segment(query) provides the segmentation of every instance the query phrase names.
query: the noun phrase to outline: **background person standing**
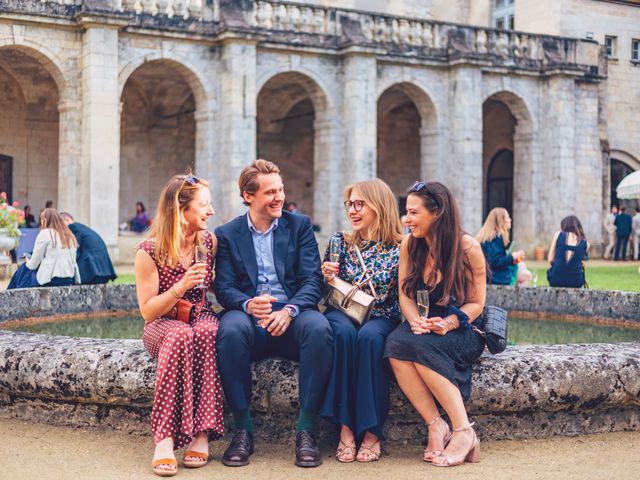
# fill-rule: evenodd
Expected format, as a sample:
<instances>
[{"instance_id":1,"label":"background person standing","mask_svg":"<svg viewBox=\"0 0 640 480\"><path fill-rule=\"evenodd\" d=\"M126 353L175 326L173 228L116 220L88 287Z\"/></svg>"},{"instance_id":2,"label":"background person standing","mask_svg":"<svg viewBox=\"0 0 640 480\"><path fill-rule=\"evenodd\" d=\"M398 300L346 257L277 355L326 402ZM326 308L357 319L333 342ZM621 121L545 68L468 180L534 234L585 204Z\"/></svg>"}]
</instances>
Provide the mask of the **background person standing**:
<instances>
[{"instance_id":1,"label":"background person standing","mask_svg":"<svg viewBox=\"0 0 640 480\"><path fill-rule=\"evenodd\" d=\"M603 257L605 259L611 258L616 242L616 227L614 223L618 212L617 206L613 206L610 213L607 214L604 221L604 227L607 233L606 245L604 250Z\"/></svg>"},{"instance_id":2,"label":"background person standing","mask_svg":"<svg viewBox=\"0 0 640 480\"><path fill-rule=\"evenodd\" d=\"M626 213L626 206L620 206L620 213L616 218L614 222L616 229L616 244L614 260L621 260L625 261L627 256L627 247L630 234L631 236L632 226L632 217Z\"/></svg>"}]
</instances>

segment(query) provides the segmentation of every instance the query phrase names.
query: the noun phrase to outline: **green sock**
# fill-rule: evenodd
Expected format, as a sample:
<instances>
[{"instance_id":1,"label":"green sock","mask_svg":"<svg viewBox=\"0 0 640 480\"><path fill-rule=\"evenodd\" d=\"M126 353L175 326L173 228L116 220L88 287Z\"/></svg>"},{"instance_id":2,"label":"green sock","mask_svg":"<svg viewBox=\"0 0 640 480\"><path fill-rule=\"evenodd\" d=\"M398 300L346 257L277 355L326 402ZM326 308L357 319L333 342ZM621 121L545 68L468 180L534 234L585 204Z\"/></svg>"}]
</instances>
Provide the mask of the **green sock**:
<instances>
[{"instance_id":1,"label":"green sock","mask_svg":"<svg viewBox=\"0 0 640 480\"><path fill-rule=\"evenodd\" d=\"M249 408L243 410L233 411L234 425L234 430L238 430L243 429L253 433L253 424Z\"/></svg>"},{"instance_id":2,"label":"green sock","mask_svg":"<svg viewBox=\"0 0 640 480\"><path fill-rule=\"evenodd\" d=\"M296 433L297 433L303 430L311 433L315 433L315 426L317 414L313 413L300 409L300 412L297 424L296 425Z\"/></svg>"}]
</instances>

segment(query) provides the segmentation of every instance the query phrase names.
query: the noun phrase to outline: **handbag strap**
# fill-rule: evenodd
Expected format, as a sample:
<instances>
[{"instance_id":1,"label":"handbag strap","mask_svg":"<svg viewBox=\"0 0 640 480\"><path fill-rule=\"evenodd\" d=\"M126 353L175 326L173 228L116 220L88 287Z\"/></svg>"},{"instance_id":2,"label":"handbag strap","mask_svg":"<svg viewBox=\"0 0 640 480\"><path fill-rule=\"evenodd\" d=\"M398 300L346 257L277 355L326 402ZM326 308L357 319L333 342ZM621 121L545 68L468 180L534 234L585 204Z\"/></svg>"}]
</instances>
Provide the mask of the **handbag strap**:
<instances>
[{"instance_id":1,"label":"handbag strap","mask_svg":"<svg viewBox=\"0 0 640 480\"><path fill-rule=\"evenodd\" d=\"M345 296L341 302L342 308L347 308L352 299L359 290L366 284L370 282L373 275L373 271L369 269L365 273L363 277L360 282L356 282L351 289Z\"/></svg>"},{"instance_id":2,"label":"handbag strap","mask_svg":"<svg viewBox=\"0 0 640 480\"><path fill-rule=\"evenodd\" d=\"M371 269L367 268L359 248L356 242L353 243L359 262L363 269L363 274L359 283L359 284L363 285L367 282L372 292L373 299L379 300L377 295L372 281L374 273ZM367 279L367 275L368 271L370 274Z\"/></svg>"}]
</instances>

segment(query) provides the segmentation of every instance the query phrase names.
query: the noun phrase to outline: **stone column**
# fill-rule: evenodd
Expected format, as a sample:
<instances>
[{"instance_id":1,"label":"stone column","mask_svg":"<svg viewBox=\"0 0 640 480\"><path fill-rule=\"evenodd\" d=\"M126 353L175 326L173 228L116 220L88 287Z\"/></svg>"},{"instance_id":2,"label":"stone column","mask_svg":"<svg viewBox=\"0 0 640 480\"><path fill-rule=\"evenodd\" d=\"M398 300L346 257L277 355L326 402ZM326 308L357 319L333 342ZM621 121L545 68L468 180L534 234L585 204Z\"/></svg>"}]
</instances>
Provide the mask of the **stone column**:
<instances>
[{"instance_id":1,"label":"stone column","mask_svg":"<svg viewBox=\"0 0 640 480\"><path fill-rule=\"evenodd\" d=\"M576 114L575 109L575 82L573 77L557 75L551 78L545 84L541 93L545 99L540 120L542 127L540 133L541 162L536 187L539 193L538 229L538 239L545 244L549 242L553 233L559 229L561 219L573 212L575 207L577 179L575 169L576 164L575 153L576 138L575 133Z\"/></svg>"},{"instance_id":2,"label":"stone column","mask_svg":"<svg viewBox=\"0 0 640 480\"><path fill-rule=\"evenodd\" d=\"M343 185L352 182L371 178L376 176L377 124L377 106L376 83L377 74L376 59L374 55L358 52L352 52L346 54L343 60L343 82L342 125L344 148L343 152L344 157L340 163L340 171L337 178L343 178Z\"/></svg>"},{"instance_id":3,"label":"stone column","mask_svg":"<svg viewBox=\"0 0 640 480\"><path fill-rule=\"evenodd\" d=\"M244 211L238 191L237 182L240 171L256 158L256 45L254 41L230 37L223 41L219 68L213 77L213 81L219 82L219 98L215 121L218 134L217 150L213 160L215 173L217 180L212 188L217 214L215 218L216 224L224 223Z\"/></svg>"},{"instance_id":4,"label":"stone column","mask_svg":"<svg viewBox=\"0 0 640 480\"><path fill-rule=\"evenodd\" d=\"M84 31L82 41L82 131L80 187L79 191L80 221L85 222L100 234L117 258L119 188L120 123L119 112L120 102L118 88L118 27L89 23L83 23Z\"/></svg>"},{"instance_id":5,"label":"stone column","mask_svg":"<svg viewBox=\"0 0 640 480\"><path fill-rule=\"evenodd\" d=\"M545 240L537 238L538 231L536 207L539 203L537 199L538 189L536 185L538 181L540 167L537 153L537 143L533 132L520 133L516 130L514 137L514 170L513 193L513 208L514 228L513 237L517 242L517 250L523 249L528 253L533 253L533 249L537 246L545 246Z\"/></svg>"},{"instance_id":6,"label":"stone column","mask_svg":"<svg viewBox=\"0 0 640 480\"><path fill-rule=\"evenodd\" d=\"M313 222L321 227L320 236L325 237L337 230L343 228L342 221L344 217L341 208L343 182L338 180L343 175L342 166L339 161L341 157L339 133L340 122L335 113L321 112L314 122L314 203Z\"/></svg>"},{"instance_id":7,"label":"stone column","mask_svg":"<svg viewBox=\"0 0 640 480\"><path fill-rule=\"evenodd\" d=\"M449 158L446 164L445 183L452 191L458 203L463 229L468 232L477 232L482 225L482 193L483 189L482 146L482 74L480 68L461 65L453 67L450 73L449 114Z\"/></svg>"},{"instance_id":8,"label":"stone column","mask_svg":"<svg viewBox=\"0 0 640 480\"><path fill-rule=\"evenodd\" d=\"M59 120L58 179L58 189L57 208L61 211L65 211L80 215L82 210L79 199L81 149L82 140L81 135L82 114L80 102L76 100L64 99L58 103Z\"/></svg>"}]
</instances>

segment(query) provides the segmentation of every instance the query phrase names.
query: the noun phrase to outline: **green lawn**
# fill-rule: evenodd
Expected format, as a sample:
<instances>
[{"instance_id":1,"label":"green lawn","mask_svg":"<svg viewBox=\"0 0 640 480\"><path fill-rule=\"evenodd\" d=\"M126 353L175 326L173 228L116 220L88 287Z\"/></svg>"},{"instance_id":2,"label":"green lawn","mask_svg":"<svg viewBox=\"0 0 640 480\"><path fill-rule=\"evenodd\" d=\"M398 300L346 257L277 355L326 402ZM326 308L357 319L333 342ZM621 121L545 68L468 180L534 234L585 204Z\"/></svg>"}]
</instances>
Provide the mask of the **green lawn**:
<instances>
[{"instance_id":1,"label":"green lawn","mask_svg":"<svg viewBox=\"0 0 640 480\"><path fill-rule=\"evenodd\" d=\"M118 274L118 276L114 282L112 283L119 284L135 284L135 274Z\"/></svg>"},{"instance_id":2,"label":"green lawn","mask_svg":"<svg viewBox=\"0 0 640 480\"><path fill-rule=\"evenodd\" d=\"M640 292L640 276L637 265L621 266L590 266L586 264L586 272L587 282L590 289L609 290L616 290ZM532 272L538 273L538 286L548 286L546 275L547 268L531 268Z\"/></svg>"}]
</instances>

